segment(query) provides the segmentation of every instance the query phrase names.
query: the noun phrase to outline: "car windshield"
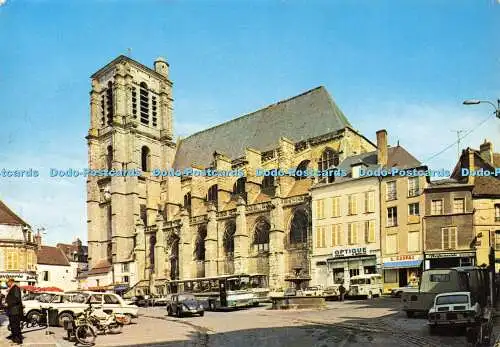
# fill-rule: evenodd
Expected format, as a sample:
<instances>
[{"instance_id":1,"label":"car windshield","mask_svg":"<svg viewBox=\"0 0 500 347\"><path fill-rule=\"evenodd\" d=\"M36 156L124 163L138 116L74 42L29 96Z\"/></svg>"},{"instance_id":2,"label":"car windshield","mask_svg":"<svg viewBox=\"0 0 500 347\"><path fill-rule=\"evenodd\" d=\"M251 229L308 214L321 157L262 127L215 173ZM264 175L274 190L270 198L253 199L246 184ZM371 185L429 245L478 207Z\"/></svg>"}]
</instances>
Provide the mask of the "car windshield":
<instances>
[{"instance_id":1,"label":"car windshield","mask_svg":"<svg viewBox=\"0 0 500 347\"><path fill-rule=\"evenodd\" d=\"M353 285L360 284L365 284L366 282L366 280L364 279L352 279L351 282L351 284L355 284Z\"/></svg>"},{"instance_id":2,"label":"car windshield","mask_svg":"<svg viewBox=\"0 0 500 347\"><path fill-rule=\"evenodd\" d=\"M195 295L179 295L178 298L179 301L191 301L196 300L194 296Z\"/></svg>"},{"instance_id":3,"label":"car windshield","mask_svg":"<svg viewBox=\"0 0 500 347\"><path fill-rule=\"evenodd\" d=\"M441 296L436 298L436 305L455 304L466 304L470 301L469 300L467 295L448 295L444 296Z\"/></svg>"},{"instance_id":4,"label":"car windshield","mask_svg":"<svg viewBox=\"0 0 500 347\"><path fill-rule=\"evenodd\" d=\"M42 294L36 299L40 302L45 303L50 303L54 297L56 295L52 294Z\"/></svg>"}]
</instances>

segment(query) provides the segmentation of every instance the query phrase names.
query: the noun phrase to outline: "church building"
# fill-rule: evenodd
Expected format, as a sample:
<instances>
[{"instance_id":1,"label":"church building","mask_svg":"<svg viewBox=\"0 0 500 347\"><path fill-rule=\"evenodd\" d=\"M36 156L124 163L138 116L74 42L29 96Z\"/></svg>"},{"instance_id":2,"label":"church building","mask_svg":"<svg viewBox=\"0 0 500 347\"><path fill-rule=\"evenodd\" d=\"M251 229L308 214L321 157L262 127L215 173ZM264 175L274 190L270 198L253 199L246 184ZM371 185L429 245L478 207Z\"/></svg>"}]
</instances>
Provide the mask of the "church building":
<instances>
[{"instance_id":1,"label":"church building","mask_svg":"<svg viewBox=\"0 0 500 347\"><path fill-rule=\"evenodd\" d=\"M90 108L91 119L88 137L89 169L140 170L140 175L89 177L87 183L89 282L94 272L99 275L101 285L126 285L148 292L161 293L167 280L209 277L226 274L261 274L266 275L270 289L284 289L286 276L298 268L310 275L311 224L310 187L318 178L288 174L279 176L257 174L263 170L280 169L287 173L291 169L323 171L332 168L347 157L377 150L376 146L355 130L324 87L316 88L176 141L173 126L173 84L169 78L169 64L159 57L150 68L125 56L119 56L91 76ZM201 170L208 169L244 172L241 176L212 177L187 175L157 176L154 169L171 169L183 171L190 168Z\"/></svg>"}]
</instances>

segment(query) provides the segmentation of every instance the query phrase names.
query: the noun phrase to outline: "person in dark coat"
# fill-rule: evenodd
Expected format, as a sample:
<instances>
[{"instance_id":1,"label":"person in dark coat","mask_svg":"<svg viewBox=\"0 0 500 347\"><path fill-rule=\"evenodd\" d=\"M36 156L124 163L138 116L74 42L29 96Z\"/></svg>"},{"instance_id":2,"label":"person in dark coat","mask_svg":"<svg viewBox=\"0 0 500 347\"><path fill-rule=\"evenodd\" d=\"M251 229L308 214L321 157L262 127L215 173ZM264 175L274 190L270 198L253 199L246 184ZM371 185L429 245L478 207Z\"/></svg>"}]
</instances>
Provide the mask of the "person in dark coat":
<instances>
[{"instance_id":1,"label":"person in dark coat","mask_svg":"<svg viewBox=\"0 0 500 347\"><path fill-rule=\"evenodd\" d=\"M7 338L10 338L14 343L18 344L22 344L23 338L21 332L21 321L23 314L23 309L21 291L19 287L15 283L15 279L9 279L7 283L9 288L8 293L5 300L6 306L6 312L9 318L9 322L11 330L11 335Z\"/></svg>"},{"instance_id":2,"label":"person in dark coat","mask_svg":"<svg viewBox=\"0 0 500 347\"><path fill-rule=\"evenodd\" d=\"M344 286L343 285L342 283L339 287L339 301L344 301L345 294L346 290Z\"/></svg>"}]
</instances>

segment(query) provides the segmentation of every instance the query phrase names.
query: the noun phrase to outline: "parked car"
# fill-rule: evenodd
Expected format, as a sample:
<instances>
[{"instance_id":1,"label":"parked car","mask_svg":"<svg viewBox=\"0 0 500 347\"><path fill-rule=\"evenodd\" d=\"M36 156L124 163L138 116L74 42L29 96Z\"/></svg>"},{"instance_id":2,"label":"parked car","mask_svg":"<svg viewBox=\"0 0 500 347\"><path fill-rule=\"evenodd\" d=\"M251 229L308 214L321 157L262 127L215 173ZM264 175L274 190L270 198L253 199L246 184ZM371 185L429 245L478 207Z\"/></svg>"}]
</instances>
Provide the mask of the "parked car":
<instances>
[{"instance_id":1,"label":"parked car","mask_svg":"<svg viewBox=\"0 0 500 347\"><path fill-rule=\"evenodd\" d=\"M127 303L133 305L135 305L139 307L144 307L148 305L149 303L148 299L141 295L136 295L138 296L133 296L130 300L126 300Z\"/></svg>"},{"instance_id":2,"label":"parked car","mask_svg":"<svg viewBox=\"0 0 500 347\"><path fill-rule=\"evenodd\" d=\"M470 292L451 292L436 295L433 305L429 311L428 318L429 331L434 334L439 327L468 327L475 323L480 321L482 312L479 302L472 303Z\"/></svg>"},{"instance_id":3,"label":"parked car","mask_svg":"<svg viewBox=\"0 0 500 347\"><path fill-rule=\"evenodd\" d=\"M323 290L323 294L327 300L332 300L330 299L338 298L339 295L338 286L328 286Z\"/></svg>"},{"instance_id":4,"label":"parked car","mask_svg":"<svg viewBox=\"0 0 500 347\"><path fill-rule=\"evenodd\" d=\"M204 316L204 307L201 301L197 300L195 296L191 294L173 294L170 299L169 303L167 305L167 312L169 316L175 315L179 317L186 315L192 315L199 314L200 316Z\"/></svg>"},{"instance_id":5,"label":"parked car","mask_svg":"<svg viewBox=\"0 0 500 347\"><path fill-rule=\"evenodd\" d=\"M106 313L112 313L123 314L125 318L124 324L130 324L132 319L138 317L138 306L126 304L121 297L113 293L61 293L54 296L50 302L37 302L30 306L25 305L25 314L31 313L31 315L40 314L42 309L47 308L57 309L58 313L58 322L60 326L64 326L64 321L69 320L73 320L76 315L83 312L87 308L89 303L99 308Z\"/></svg>"},{"instance_id":6,"label":"parked car","mask_svg":"<svg viewBox=\"0 0 500 347\"><path fill-rule=\"evenodd\" d=\"M391 297L400 298L403 292L404 293L409 293L418 292L418 285L410 285L409 283L409 285L402 287L392 288L390 293Z\"/></svg>"},{"instance_id":7,"label":"parked car","mask_svg":"<svg viewBox=\"0 0 500 347\"><path fill-rule=\"evenodd\" d=\"M366 274L354 276L350 278L350 283L349 290L347 294L350 296L362 296L371 299L376 296L379 297L382 295L383 287L382 280L382 276L379 274Z\"/></svg>"},{"instance_id":8,"label":"parked car","mask_svg":"<svg viewBox=\"0 0 500 347\"><path fill-rule=\"evenodd\" d=\"M151 295L148 300L148 304L151 306L166 306L169 300L167 297L158 295Z\"/></svg>"},{"instance_id":9,"label":"parked car","mask_svg":"<svg viewBox=\"0 0 500 347\"><path fill-rule=\"evenodd\" d=\"M297 290L294 288L287 288L284 293L284 296L303 296L303 291L301 290Z\"/></svg>"},{"instance_id":10,"label":"parked car","mask_svg":"<svg viewBox=\"0 0 500 347\"><path fill-rule=\"evenodd\" d=\"M321 288L318 286L311 286L313 287L308 287L304 290L303 295L306 296L322 296L323 294Z\"/></svg>"}]
</instances>

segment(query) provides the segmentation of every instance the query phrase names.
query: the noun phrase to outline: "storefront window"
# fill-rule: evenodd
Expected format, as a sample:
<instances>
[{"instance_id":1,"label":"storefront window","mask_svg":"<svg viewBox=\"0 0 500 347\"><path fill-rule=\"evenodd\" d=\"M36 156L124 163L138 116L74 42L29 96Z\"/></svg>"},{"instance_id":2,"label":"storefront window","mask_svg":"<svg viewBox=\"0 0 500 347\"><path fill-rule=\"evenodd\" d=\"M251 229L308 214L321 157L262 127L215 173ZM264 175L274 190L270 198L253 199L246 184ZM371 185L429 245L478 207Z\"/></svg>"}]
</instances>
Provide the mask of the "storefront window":
<instances>
[{"instance_id":1,"label":"storefront window","mask_svg":"<svg viewBox=\"0 0 500 347\"><path fill-rule=\"evenodd\" d=\"M359 274L359 269L351 269L349 270L350 276L351 277L360 275Z\"/></svg>"},{"instance_id":2,"label":"storefront window","mask_svg":"<svg viewBox=\"0 0 500 347\"><path fill-rule=\"evenodd\" d=\"M391 269L389 270L384 270L384 282L387 283L394 283L398 282L397 274L398 274L397 270Z\"/></svg>"},{"instance_id":3,"label":"storefront window","mask_svg":"<svg viewBox=\"0 0 500 347\"><path fill-rule=\"evenodd\" d=\"M333 280L334 284L343 284L344 282L344 269L335 269L333 275Z\"/></svg>"}]
</instances>

